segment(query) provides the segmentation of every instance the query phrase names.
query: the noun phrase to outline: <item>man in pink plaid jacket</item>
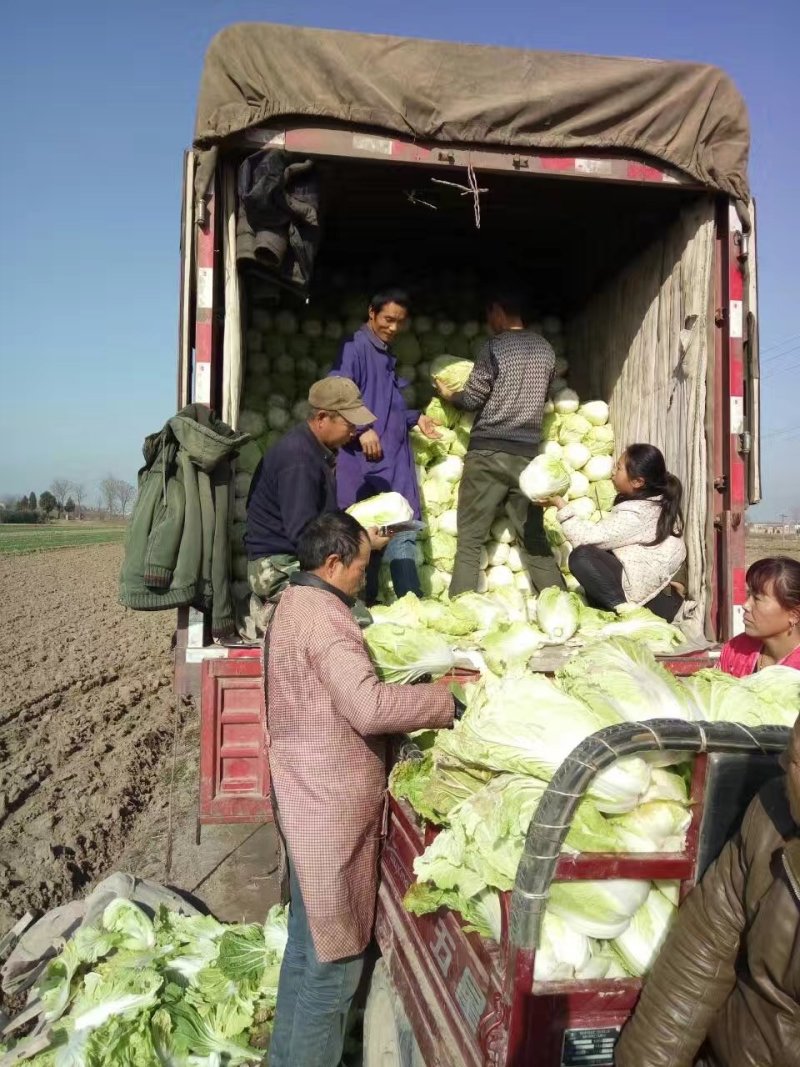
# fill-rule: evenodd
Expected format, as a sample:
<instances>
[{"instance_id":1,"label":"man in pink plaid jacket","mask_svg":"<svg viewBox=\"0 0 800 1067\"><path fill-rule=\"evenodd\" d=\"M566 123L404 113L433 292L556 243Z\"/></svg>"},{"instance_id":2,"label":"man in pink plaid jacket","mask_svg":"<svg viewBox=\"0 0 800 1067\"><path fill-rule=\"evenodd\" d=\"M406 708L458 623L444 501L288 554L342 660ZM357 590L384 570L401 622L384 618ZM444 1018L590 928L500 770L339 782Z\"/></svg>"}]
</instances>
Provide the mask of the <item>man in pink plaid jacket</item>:
<instances>
[{"instance_id":1,"label":"man in pink plaid jacket","mask_svg":"<svg viewBox=\"0 0 800 1067\"><path fill-rule=\"evenodd\" d=\"M371 548L366 531L348 514L333 511L310 523L297 546L301 570L294 575L276 610L267 643L267 707L270 767L279 825L287 847L290 882L289 936L281 971L269 1067L337 1067L341 1058L348 1010L363 970L363 955L372 936L377 894L379 852L383 830L386 790L385 735L452 725L455 701L445 686L383 684L377 677L350 608L363 585Z\"/></svg>"}]
</instances>

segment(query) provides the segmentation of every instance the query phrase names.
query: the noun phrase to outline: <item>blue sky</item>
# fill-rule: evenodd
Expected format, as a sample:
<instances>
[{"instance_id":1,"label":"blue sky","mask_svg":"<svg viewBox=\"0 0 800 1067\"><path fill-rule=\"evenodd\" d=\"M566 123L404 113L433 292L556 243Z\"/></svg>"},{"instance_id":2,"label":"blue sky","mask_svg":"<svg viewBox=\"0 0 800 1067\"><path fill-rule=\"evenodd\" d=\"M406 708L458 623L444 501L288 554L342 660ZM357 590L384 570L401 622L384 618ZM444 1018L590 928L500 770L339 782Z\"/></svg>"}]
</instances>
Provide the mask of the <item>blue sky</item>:
<instances>
[{"instance_id":1,"label":"blue sky","mask_svg":"<svg viewBox=\"0 0 800 1067\"><path fill-rule=\"evenodd\" d=\"M764 363L764 503L760 516L800 513L800 491L791 455L800 445L800 328L792 310L800 293L800 259L795 251L800 224L796 179L800 169L800 141L798 137L800 6L791 0L769 0L757 6L739 0L659 3L582 0L517 3L499 0L484 6L414 0L398 4L311 2L277 3L143 0L131 4L48 1L33 5L5 5L0 50L0 98L4 146L0 180L4 232L0 246L0 367L3 403L0 418L0 493L42 491L59 475L95 486L108 473L134 481L143 437L166 421L174 407L181 154L191 137L195 100L204 50L216 30L233 21L260 20L545 49L709 61L725 68L749 104L753 136L750 178L758 200L761 340Z\"/></svg>"}]
</instances>

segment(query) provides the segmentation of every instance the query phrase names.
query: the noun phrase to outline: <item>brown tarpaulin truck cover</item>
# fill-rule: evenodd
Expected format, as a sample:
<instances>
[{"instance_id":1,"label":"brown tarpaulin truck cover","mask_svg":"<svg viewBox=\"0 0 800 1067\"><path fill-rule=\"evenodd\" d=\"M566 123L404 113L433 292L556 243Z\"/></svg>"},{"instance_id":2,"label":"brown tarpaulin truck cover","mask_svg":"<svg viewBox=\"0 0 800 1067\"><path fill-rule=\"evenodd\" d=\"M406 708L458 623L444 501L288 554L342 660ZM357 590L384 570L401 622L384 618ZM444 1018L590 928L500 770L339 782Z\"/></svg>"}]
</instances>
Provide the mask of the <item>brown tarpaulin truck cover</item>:
<instances>
[{"instance_id":1,"label":"brown tarpaulin truck cover","mask_svg":"<svg viewBox=\"0 0 800 1067\"><path fill-rule=\"evenodd\" d=\"M256 23L232 24L215 36L209 47L201 79L194 143L199 155L197 192L205 192L213 172L218 144L228 136L275 119L312 119L378 129L428 142L524 150L632 152L672 165L703 184L747 203L748 118L744 102L729 78L715 67L700 64L529 51Z\"/></svg>"}]
</instances>

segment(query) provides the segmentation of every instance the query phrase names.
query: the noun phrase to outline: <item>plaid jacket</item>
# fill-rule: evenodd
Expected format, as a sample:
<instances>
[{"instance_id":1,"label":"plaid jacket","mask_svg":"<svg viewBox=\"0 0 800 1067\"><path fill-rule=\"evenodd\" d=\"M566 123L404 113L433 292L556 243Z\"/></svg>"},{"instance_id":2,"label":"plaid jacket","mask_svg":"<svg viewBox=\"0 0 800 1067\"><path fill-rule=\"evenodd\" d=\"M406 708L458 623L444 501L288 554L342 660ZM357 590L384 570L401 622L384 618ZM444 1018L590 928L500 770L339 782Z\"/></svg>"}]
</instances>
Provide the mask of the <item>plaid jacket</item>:
<instances>
[{"instance_id":1,"label":"plaid jacket","mask_svg":"<svg viewBox=\"0 0 800 1067\"><path fill-rule=\"evenodd\" d=\"M384 735L451 725L454 701L445 687L430 685L387 685L378 681L358 627L345 603L332 593L313 587L289 586L276 608L269 647L267 720L270 770L278 803L281 826L299 880L317 956L324 963L364 952L372 934L378 882L378 863L387 785Z\"/></svg>"}]
</instances>

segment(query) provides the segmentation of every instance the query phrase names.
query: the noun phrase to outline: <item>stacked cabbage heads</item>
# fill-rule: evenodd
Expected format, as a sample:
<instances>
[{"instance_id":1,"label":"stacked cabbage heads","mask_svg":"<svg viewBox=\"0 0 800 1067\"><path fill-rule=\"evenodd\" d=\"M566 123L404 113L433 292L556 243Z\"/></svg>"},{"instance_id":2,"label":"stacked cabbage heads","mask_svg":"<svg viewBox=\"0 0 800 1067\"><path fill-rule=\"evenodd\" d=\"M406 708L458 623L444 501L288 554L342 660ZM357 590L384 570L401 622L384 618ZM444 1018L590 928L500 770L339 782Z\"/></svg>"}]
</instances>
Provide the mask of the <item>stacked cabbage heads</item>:
<instances>
[{"instance_id":1,"label":"stacked cabbage heads","mask_svg":"<svg viewBox=\"0 0 800 1067\"><path fill-rule=\"evenodd\" d=\"M500 909L496 894L512 889L528 829L547 783L570 752L589 735L614 724L672 718L692 721L722 719L750 725L792 725L800 705L800 672L773 666L748 679L735 679L711 669L682 680L669 673L642 644L621 636L594 642L576 653L557 672L554 680L529 671L499 676L487 675L466 691L467 711L454 728L421 736L417 757L396 764L389 785L395 797L406 800L425 821L442 828L414 864L417 881L407 893L406 906L416 915L447 907L459 912L468 928L498 940ZM645 973L660 947L678 904L676 886L640 881L553 883L548 903L542 945L535 958L537 980L639 976ZM573 853L671 853L683 851L691 817L689 786L692 769L666 754L623 757L596 777L572 820L563 850Z\"/></svg>"}]
</instances>

